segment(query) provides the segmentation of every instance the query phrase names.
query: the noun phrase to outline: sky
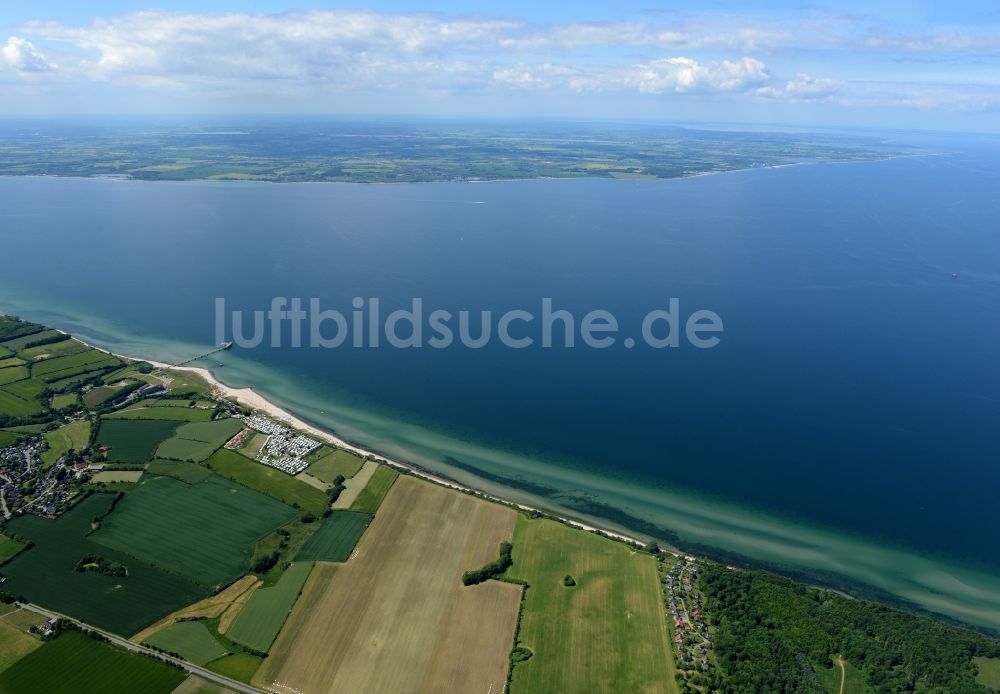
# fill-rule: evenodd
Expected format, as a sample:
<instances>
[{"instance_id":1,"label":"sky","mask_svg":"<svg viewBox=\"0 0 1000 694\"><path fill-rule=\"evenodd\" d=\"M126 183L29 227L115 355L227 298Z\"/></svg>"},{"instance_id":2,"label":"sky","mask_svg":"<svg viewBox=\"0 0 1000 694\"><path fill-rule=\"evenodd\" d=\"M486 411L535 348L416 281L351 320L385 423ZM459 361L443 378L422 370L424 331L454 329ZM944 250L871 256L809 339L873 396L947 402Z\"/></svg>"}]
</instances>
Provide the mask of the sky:
<instances>
[{"instance_id":1,"label":"sky","mask_svg":"<svg viewBox=\"0 0 1000 694\"><path fill-rule=\"evenodd\" d=\"M365 3L209 0L174 2L120 0L0 3L0 117L147 114L299 114L604 119L972 131L1000 132L1000 2L853 1L831 2L648 2L643 0L485 3L432 0L417 3L381 0Z\"/></svg>"}]
</instances>

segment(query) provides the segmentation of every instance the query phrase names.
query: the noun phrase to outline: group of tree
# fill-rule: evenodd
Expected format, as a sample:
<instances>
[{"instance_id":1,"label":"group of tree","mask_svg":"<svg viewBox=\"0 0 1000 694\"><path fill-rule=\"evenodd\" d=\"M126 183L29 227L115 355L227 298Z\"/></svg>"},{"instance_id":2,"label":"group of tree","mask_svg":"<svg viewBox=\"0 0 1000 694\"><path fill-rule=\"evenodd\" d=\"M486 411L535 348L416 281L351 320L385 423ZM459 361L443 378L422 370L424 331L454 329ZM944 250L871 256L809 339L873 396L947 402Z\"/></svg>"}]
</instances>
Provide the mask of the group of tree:
<instances>
[{"instance_id":1,"label":"group of tree","mask_svg":"<svg viewBox=\"0 0 1000 694\"><path fill-rule=\"evenodd\" d=\"M716 628L713 648L723 673L719 690L732 693L753 691L810 692L815 689L808 664L818 668L832 668L832 655L839 654L863 673L869 685L879 693L921 691L954 694L975 693L986 694L990 690L976 682L972 662L974 656L1000 657L1000 642L983 634L868 601L856 600L801 584L760 570L732 570L718 564L706 563L700 578L710 624Z\"/></svg>"},{"instance_id":2,"label":"group of tree","mask_svg":"<svg viewBox=\"0 0 1000 694\"><path fill-rule=\"evenodd\" d=\"M512 545L508 542L504 542L500 544L500 555L498 559L476 570L466 571L463 575L462 580L464 585L468 586L477 584L498 576L504 573L512 564Z\"/></svg>"}]
</instances>

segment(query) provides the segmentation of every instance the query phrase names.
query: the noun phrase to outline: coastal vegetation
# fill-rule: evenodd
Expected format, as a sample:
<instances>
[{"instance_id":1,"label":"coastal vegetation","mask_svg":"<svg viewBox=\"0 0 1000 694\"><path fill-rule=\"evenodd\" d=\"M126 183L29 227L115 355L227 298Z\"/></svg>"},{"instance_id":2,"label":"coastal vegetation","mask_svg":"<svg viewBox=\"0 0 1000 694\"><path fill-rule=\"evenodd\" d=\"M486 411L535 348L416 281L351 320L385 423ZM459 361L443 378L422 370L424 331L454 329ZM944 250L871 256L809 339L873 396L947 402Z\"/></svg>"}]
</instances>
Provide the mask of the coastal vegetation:
<instances>
[{"instance_id":1,"label":"coastal vegetation","mask_svg":"<svg viewBox=\"0 0 1000 694\"><path fill-rule=\"evenodd\" d=\"M700 575L701 587L706 597L706 609L716 637L713 646L720 672L716 680L709 676L704 679L721 692L772 691L793 691L811 681L815 673L832 668L838 656L862 673L865 684L879 692L933 691L955 693L989 691L977 681L972 658L1000 657L1000 642L984 635L870 602L850 599L835 593L806 586L763 571L729 569L707 561Z\"/></svg>"}]
</instances>

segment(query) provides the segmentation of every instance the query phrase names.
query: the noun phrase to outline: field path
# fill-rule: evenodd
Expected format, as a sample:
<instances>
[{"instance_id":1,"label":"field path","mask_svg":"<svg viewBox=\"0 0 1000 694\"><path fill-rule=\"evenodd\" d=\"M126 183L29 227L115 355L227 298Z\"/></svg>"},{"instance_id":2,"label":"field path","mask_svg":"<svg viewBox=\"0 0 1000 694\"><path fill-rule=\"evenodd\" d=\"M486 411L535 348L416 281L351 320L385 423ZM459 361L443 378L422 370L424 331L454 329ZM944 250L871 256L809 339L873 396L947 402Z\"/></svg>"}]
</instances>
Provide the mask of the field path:
<instances>
[{"instance_id":1,"label":"field path","mask_svg":"<svg viewBox=\"0 0 1000 694\"><path fill-rule=\"evenodd\" d=\"M840 669L841 673L841 677L839 689L839 694L844 694L845 683L846 679L846 673L844 661L843 657L838 655L836 661Z\"/></svg>"}]
</instances>

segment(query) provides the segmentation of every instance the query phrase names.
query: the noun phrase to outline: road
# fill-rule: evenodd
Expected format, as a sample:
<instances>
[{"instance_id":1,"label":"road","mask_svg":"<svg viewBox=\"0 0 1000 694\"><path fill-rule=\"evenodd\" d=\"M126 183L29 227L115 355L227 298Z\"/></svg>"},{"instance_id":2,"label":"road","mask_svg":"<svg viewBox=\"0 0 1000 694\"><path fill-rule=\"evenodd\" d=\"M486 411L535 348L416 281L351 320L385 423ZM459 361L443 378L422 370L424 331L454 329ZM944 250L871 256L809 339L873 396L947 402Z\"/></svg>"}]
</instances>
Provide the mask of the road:
<instances>
[{"instance_id":1,"label":"road","mask_svg":"<svg viewBox=\"0 0 1000 694\"><path fill-rule=\"evenodd\" d=\"M83 628L100 634L114 644L133 652L152 656L172 663L179 666L190 673L224 686L235 691L245 694L263 694L260 690L243 683L223 676L201 667L182 660L131 642L116 635L62 614L54 612L30 603L18 603L20 607L41 615L51 620L56 618L70 622Z\"/></svg>"}]
</instances>

